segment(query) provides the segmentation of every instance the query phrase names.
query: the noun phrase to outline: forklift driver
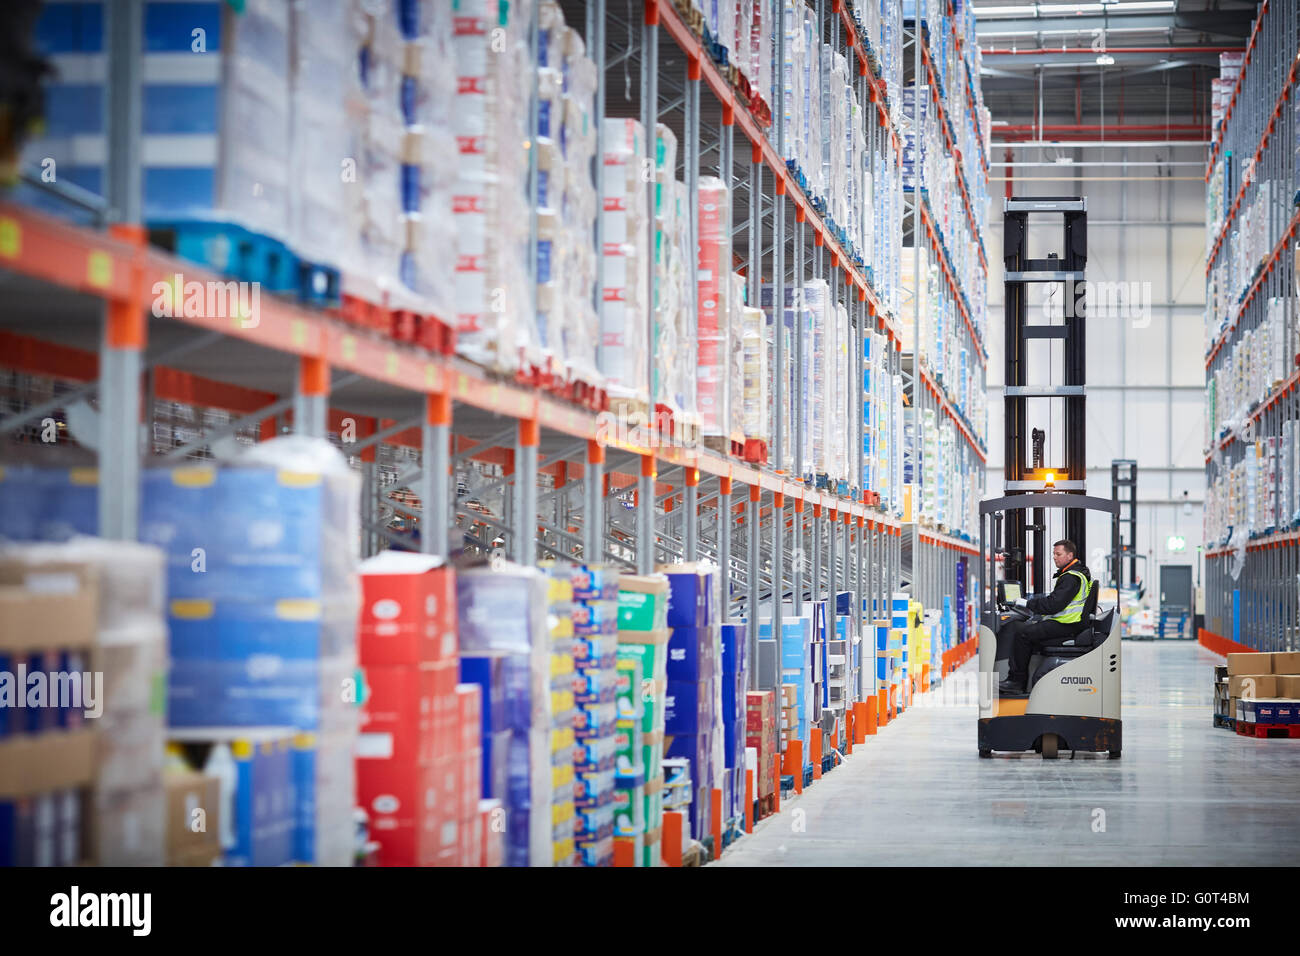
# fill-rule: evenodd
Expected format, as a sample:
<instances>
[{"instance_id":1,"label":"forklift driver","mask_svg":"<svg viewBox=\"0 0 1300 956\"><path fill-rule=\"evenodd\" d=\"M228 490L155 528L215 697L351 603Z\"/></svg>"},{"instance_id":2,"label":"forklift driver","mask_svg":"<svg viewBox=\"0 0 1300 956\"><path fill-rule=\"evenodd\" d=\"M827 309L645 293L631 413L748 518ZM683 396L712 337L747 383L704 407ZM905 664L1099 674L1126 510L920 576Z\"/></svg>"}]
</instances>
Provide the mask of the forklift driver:
<instances>
[{"instance_id":1,"label":"forklift driver","mask_svg":"<svg viewBox=\"0 0 1300 956\"><path fill-rule=\"evenodd\" d=\"M1076 547L1072 541L1067 539L1054 542L1053 560L1057 569L1054 588L1049 595L1017 599L1014 604L1042 617L1033 624L1022 620L1007 621L998 634L999 639L1013 640L1008 677L998 686L1001 696L1025 696L1029 664L1036 647L1069 639L1088 625L1082 619L1083 608L1091 586L1090 571L1076 558Z\"/></svg>"}]
</instances>

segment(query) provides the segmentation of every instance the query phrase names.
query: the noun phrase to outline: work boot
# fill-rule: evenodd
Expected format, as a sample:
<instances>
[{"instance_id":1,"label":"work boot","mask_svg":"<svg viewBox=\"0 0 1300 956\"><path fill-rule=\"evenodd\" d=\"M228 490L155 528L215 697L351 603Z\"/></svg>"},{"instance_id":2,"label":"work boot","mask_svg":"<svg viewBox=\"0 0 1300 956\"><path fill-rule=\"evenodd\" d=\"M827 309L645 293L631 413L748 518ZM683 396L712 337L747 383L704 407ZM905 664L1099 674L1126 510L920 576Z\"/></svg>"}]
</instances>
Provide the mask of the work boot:
<instances>
[{"instance_id":1,"label":"work boot","mask_svg":"<svg viewBox=\"0 0 1300 956\"><path fill-rule=\"evenodd\" d=\"M1009 678L1000 682L999 687L999 696L1003 698L1024 698L1028 696L1026 688L1023 682L1019 682Z\"/></svg>"}]
</instances>

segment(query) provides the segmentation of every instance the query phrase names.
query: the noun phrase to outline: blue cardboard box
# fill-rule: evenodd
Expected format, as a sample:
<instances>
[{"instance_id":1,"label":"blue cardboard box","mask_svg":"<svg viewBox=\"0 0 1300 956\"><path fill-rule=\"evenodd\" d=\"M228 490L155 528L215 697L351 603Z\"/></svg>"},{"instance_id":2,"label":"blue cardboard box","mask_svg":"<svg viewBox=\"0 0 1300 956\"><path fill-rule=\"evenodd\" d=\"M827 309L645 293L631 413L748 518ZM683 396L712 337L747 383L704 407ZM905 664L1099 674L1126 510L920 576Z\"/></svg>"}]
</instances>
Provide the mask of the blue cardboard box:
<instances>
[{"instance_id":1,"label":"blue cardboard box","mask_svg":"<svg viewBox=\"0 0 1300 956\"><path fill-rule=\"evenodd\" d=\"M295 765L293 730L282 727L251 727L231 735L225 728L195 728L171 734L173 741L201 747L202 756L197 761L201 766L211 757L213 747L223 744L229 747L234 766L234 786L231 801L220 808L223 835L228 825L233 844L225 847L224 860L226 866L281 866L295 858L295 833L299 822L295 791L296 780L309 768L306 760Z\"/></svg>"},{"instance_id":2,"label":"blue cardboard box","mask_svg":"<svg viewBox=\"0 0 1300 956\"><path fill-rule=\"evenodd\" d=\"M744 622L720 624L722 651L721 669L724 674L734 674L745 670L745 662L747 631L747 627Z\"/></svg>"},{"instance_id":3,"label":"blue cardboard box","mask_svg":"<svg viewBox=\"0 0 1300 956\"><path fill-rule=\"evenodd\" d=\"M277 866L293 860L293 832L294 824L291 737L286 735L270 739L234 741L231 747L238 770L235 797L236 846L227 856L226 865Z\"/></svg>"},{"instance_id":4,"label":"blue cardboard box","mask_svg":"<svg viewBox=\"0 0 1300 956\"><path fill-rule=\"evenodd\" d=\"M171 727L222 726L288 726L306 730L317 729L322 716L322 661L342 655L354 636L355 622L325 615L321 602L291 600L268 603L173 600L169 618L171 664L168 677L168 719Z\"/></svg>"},{"instance_id":5,"label":"blue cardboard box","mask_svg":"<svg viewBox=\"0 0 1300 956\"><path fill-rule=\"evenodd\" d=\"M77 534L94 535L98 533L98 488L97 471L92 468L36 468L7 466L0 470L0 537L16 540L60 541Z\"/></svg>"},{"instance_id":6,"label":"blue cardboard box","mask_svg":"<svg viewBox=\"0 0 1300 956\"><path fill-rule=\"evenodd\" d=\"M713 685L711 679L706 681L668 681L665 699L665 735L695 734L708 731L712 724L713 714Z\"/></svg>"},{"instance_id":7,"label":"blue cardboard box","mask_svg":"<svg viewBox=\"0 0 1300 956\"><path fill-rule=\"evenodd\" d=\"M670 628L683 627L705 627L709 622L708 587L710 580L709 576L693 570L667 574L670 589L667 622Z\"/></svg>"},{"instance_id":8,"label":"blue cardboard box","mask_svg":"<svg viewBox=\"0 0 1300 956\"><path fill-rule=\"evenodd\" d=\"M347 584L351 574L343 545L334 539L350 524L349 508L354 499L347 483L322 476L259 468L188 467L145 471L142 487L140 540L158 545L167 553L169 597L229 598L249 601L291 597L302 598L331 594Z\"/></svg>"},{"instance_id":9,"label":"blue cardboard box","mask_svg":"<svg viewBox=\"0 0 1300 956\"><path fill-rule=\"evenodd\" d=\"M744 767L744 755L746 735L745 717L742 715L739 719L724 722L724 765L729 768Z\"/></svg>"},{"instance_id":10,"label":"blue cardboard box","mask_svg":"<svg viewBox=\"0 0 1300 956\"><path fill-rule=\"evenodd\" d=\"M746 690L744 674L727 674L722 675L721 700L722 711L721 716L724 726L738 719L744 720L746 703L745 696Z\"/></svg>"},{"instance_id":11,"label":"blue cardboard box","mask_svg":"<svg viewBox=\"0 0 1300 956\"><path fill-rule=\"evenodd\" d=\"M851 614L853 603L853 592L849 591L841 591L836 593L836 599L835 606L837 615L847 616Z\"/></svg>"},{"instance_id":12,"label":"blue cardboard box","mask_svg":"<svg viewBox=\"0 0 1300 956\"><path fill-rule=\"evenodd\" d=\"M476 684L480 687L481 730L484 737L507 728L504 669L505 656L497 654L481 654L463 653L459 659L459 679L461 683Z\"/></svg>"},{"instance_id":13,"label":"blue cardboard box","mask_svg":"<svg viewBox=\"0 0 1300 956\"><path fill-rule=\"evenodd\" d=\"M715 670L715 652L712 628L672 627L668 648L667 677L669 681L697 681L711 678Z\"/></svg>"}]
</instances>

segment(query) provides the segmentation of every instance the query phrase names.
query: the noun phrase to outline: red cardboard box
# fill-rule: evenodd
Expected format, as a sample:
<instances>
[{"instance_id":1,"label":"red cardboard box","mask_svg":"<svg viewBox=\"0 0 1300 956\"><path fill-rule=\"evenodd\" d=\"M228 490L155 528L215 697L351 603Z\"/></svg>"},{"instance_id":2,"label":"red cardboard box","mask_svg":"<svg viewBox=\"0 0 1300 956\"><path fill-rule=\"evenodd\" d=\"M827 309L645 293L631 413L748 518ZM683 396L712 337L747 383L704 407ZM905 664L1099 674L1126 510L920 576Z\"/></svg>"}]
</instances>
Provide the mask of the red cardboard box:
<instances>
[{"instance_id":1,"label":"red cardboard box","mask_svg":"<svg viewBox=\"0 0 1300 956\"><path fill-rule=\"evenodd\" d=\"M358 760L356 773L358 802L368 815L371 838L379 844L378 863L384 866L433 866L438 858L440 836L451 808L440 791L438 777L434 766L421 766L394 760Z\"/></svg>"},{"instance_id":2,"label":"red cardboard box","mask_svg":"<svg viewBox=\"0 0 1300 956\"><path fill-rule=\"evenodd\" d=\"M478 803L482 796L482 751L478 748L465 751L461 756L460 789L458 804L458 815L461 820L468 821L476 818Z\"/></svg>"},{"instance_id":3,"label":"red cardboard box","mask_svg":"<svg viewBox=\"0 0 1300 956\"><path fill-rule=\"evenodd\" d=\"M359 631L359 655L362 666L409 665L455 660L457 651L455 572L439 558L425 555L386 551L360 564L363 597Z\"/></svg>"},{"instance_id":4,"label":"red cardboard box","mask_svg":"<svg viewBox=\"0 0 1300 956\"><path fill-rule=\"evenodd\" d=\"M463 818L462 799L464 770L466 761L463 755L458 754L448 757L439 759L434 765L438 789L438 798L441 805L447 809L440 849L455 848L459 846L458 825ZM450 826L453 822L457 826Z\"/></svg>"},{"instance_id":5,"label":"red cardboard box","mask_svg":"<svg viewBox=\"0 0 1300 956\"><path fill-rule=\"evenodd\" d=\"M477 867L481 865L482 851L482 829L477 811L477 801L475 801L475 811L467 818L463 820L459 830L461 857L460 865L464 867Z\"/></svg>"},{"instance_id":6,"label":"red cardboard box","mask_svg":"<svg viewBox=\"0 0 1300 956\"><path fill-rule=\"evenodd\" d=\"M482 690L480 685L475 683L456 684L455 691L457 699L457 712L456 725L458 732L457 740L459 751L481 748L482 724L481 702Z\"/></svg>"},{"instance_id":7,"label":"red cardboard box","mask_svg":"<svg viewBox=\"0 0 1300 956\"><path fill-rule=\"evenodd\" d=\"M445 664L410 666L369 666L365 672L369 693L362 710L357 752L359 761L392 759L407 763L430 764L436 757L453 754L460 749L460 739L456 734L457 725L452 713L459 700L439 694L439 685L446 682L444 671L455 670L455 665L449 662Z\"/></svg>"}]
</instances>

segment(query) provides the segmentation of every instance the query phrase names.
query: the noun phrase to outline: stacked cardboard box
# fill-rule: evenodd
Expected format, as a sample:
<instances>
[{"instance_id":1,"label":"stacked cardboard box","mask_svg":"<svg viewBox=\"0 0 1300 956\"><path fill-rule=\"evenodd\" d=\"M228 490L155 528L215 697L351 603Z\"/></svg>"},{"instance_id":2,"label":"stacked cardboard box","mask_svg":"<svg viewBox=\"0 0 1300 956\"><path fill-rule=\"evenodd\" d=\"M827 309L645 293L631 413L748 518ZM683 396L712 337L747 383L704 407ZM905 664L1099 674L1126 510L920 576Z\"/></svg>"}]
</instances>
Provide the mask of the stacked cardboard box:
<instances>
[{"instance_id":1,"label":"stacked cardboard box","mask_svg":"<svg viewBox=\"0 0 1300 956\"><path fill-rule=\"evenodd\" d=\"M616 798L617 690L620 681L617 666L617 575L599 566L575 567L572 578L574 635L572 642L574 662L570 684L573 700L571 718L574 740L574 834L577 866L607 866L613 863L614 806Z\"/></svg>"},{"instance_id":2,"label":"stacked cardboard box","mask_svg":"<svg viewBox=\"0 0 1300 956\"><path fill-rule=\"evenodd\" d=\"M744 808L746 727L746 703L747 671L745 659L746 647L746 624L740 622L720 625L721 649L720 671L721 679L721 717L724 747L724 763L726 772L723 805L724 814L728 819L743 815Z\"/></svg>"},{"instance_id":3,"label":"stacked cardboard box","mask_svg":"<svg viewBox=\"0 0 1300 956\"><path fill-rule=\"evenodd\" d=\"M102 865L155 865L164 851L165 794L162 775L166 732L165 703L161 692L166 680L168 635L164 594L164 552L155 546L92 538L74 538L64 545L49 548L50 557L56 560L59 552L97 567L100 586L98 613L98 654L104 678L103 712L98 721L100 738L94 794L95 838L93 857ZM30 557L46 553L44 548L29 551Z\"/></svg>"},{"instance_id":4,"label":"stacked cardboard box","mask_svg":"<svg viewBox=\"0 0 1300 956\"><path fill-rule=\"evenodd\" d=\"M613 828L616 866L643 866L647 814L644 740L647 735L643 726L648 705L642 698L643 662L635 658L620 656L616 660L618 713L615 746L615 795Z\"/></svg>"},{"instance_id":5,"label":"stacked cardboard box","mask_svg":"<svg viewBox=\"0 0 1300 956\"><path fill-rule=\"evenodd\" d=\"M294 176L290 146L291 78L291 5L280 0L249 0L237 10L219 0L181 3L145 2L142 16L142 114L139 120L142 210L146 220L214 217L285 241ZM27 143L25 158L30 165L56 172L58 178L102 196L106 188L106 108L108 77L108 5L101 0L45 4L35 32L44 53L51 55L54 68L45 99L44 135ZM339 179L338 153L330 152L335 183Z\"/></svg>"},{"instance_id":6,"label":"stacked cardboard box","mask_svg":"<svg viewBox=\"0 0 1300 956\"><path fill-rule=\"evenodd\" d=\"M654 402L678 416L694 416L696 409L696 359L697 343L692 324L694 291L691 284L690 201L686 185L676 179L677 159L677 138L668 126L659 123L656 127L655 200L656 234L654 256L655 269L653 290L655 361L652 386Z\"/></svg>"},{"instance_id":7,"label":"stacked cardboard box","mask_svg":"<svg viewBox=\"0 0 1300 956\"><path fill-rule=\"evenodd\" d=\"M801 727L802 723L799 702L799 687L793 683L784 683L781 685L780 708L781 745L783 751L787 749L791 741L802 739Z\"/></svg>"},{"instance_id":8,"label":"stacked cardboard box","mask_svg":"<svg viewBox=\"0 0 1300 956\"><path fill-rule=\"evenodd\" d=\"M1300 652L1275 652L1271 653L1235 653L1227 655L1225 674L1227 685L1228 715L1240 721L1264 724L1300 724ZM1216 694L1221 680L1216 667Z\"/></svg>"},{"instance_id":9,"label":"stacked cardboard box","mask_svg":"<svg viewBox=\"0 0 1300 956\"><path fill-rule=\"evenodd\" d=\"M781 675L780 719L782 734L782 751L786 750L793 739L801 741L806 766L809 759L809 731L814 709L813 635L811 613L797 616L789 615L782 619L782 635L779 648ZM770 620L760 621L760 640L772 640L772 624Z\"/></svg>"},{"instance_id":10,"label":"stacked cardboard box","mask_svg":"<svg viewBox=\"0 0 1300 956\"><path fill-rule=\"evenodd\" d=\"M575 727L576 818L575 837L582 866L611 866L614 860L615 810L619 780L616 757L618 741L618 609L615 577L602 569L594 575L588 567L584 584L574 591L585 596L577 600L573 639L575 672L572 684L575 706L582 715Z\"/></svg>"},{"instance_id":11,"label":"stacked cardboard box","mask_svg":"<svg viewBox=\"0 0 1300 956\"><path fill-rule=\"evenodd\" d=\"M745 696L746 707L745 722L746 769L754 770L754 799L774 794L775 790L774 764L777 758L776 743L776 724L777 720L775 697L773 691L748 691Z\"/></svg>"},{"instance_id":12,"label":"stacked cardboard box","mask_svg":"<svg viewBox=\"0 0 1300 956\"><path fill-rule=\"evenodd\" d=\"M526 359L540 359L537 325L528 284L529 214L527 191L528 151L520 147L528 138L528 105L537 74L521 65L531 63L528 41L529 17L523 8L484 0L465 0L457 5L453 21L457 92L453 113L455 138L460 152L452 209L457 247L456 272L457 349L485 365L513 371Z\"/></svg>"},{"instance_id":13,"label":"stacked cardboard box","mask_svg":"<svg viewBox=\"0 0 1300 956\"><path fill-rule=\"evenodd\" d=\"M208 817L208 828L218 827L222 866L281 866L295 861L299 818L294 761L294 731L290 728L256 727L238 728L173 728L169 731L170 747L176 758L168 764L177 771L199 771L216 779L219 802L216 813Z\"/></svg>"},{"instance_id":14,"label":"stacked cardboard box","mask_svg":"<svg viewBox=\"0 0 1300 956\"><path fill-rule=\"evenodd\" d=\"M366 675L367 697L363 706L356 764L358 802L369 818L369 830L378 847L378 863L387 866L460 865L466 831L474 828L468 806L462 806L462 793L471 793L477 810L478 789L470 784L480 778L479 702L477 691L458 686L455 573L437 559L408 553L384 552L360 564L363 597L359 639L359 658Z\"/></svg>"},{"instance_id":15,"label":"stacked cardboard box","mask_svg":"<svg viewBox=\"0 0 1300 956\"><path fill-rule=\"evenodd\" d=\"M90 701L66 699L66 707L29 693L28 671L63 673L92 671L98 644L98 571L90 564L32 566L16 552L0 560L0 669L10 686L18 688L17 699L0 708L0 866L74 865L89 860L91 842L86 833L94 825L89 808L89 790L94 783L98 722L84 720Z\"/></svg>"},{"instance_id":16,"label":"stacked cardboard box","mask_svg":"<svg viewBox=\"0 0 1300 956\"><path fill-rule=\"evenodd\" d=\"M178 745L172 744L167 747L174 766L163 773L166 798L166 866L211 866L219 862L222 855L220 836L221 828L220 778L193 771L184 762L183 753Z\"/></svg>"},{"instance_id":17,"label":"stacked cardboard box","mask_svg":"<svg viewBox=\"0 0 1300 956\"><path fill-rule=\"evenodd\" d=\"M728 386L731 360L733 311L736 307L732 300L730 192L722 181L713 177L701 177L698 188L697 327L698 355L697 381L698 402L702 434L714 436L731 436L731 395Z\"/></svg>"},{"instance_id":18,"label":"stacked cardboard box","mask_svg":"<svg viewBox=\"0 0 1300 956\"><path fill-rule=\"evenodd\" d=\"M635 727L629 727L627 721L637 721L638 703L631 700L631 682L640 672L639 768L644 777L642 825L644 829L637 852L637 837L618 837L631 842L636 866L660 866L662 862L662 827L664 810L669 805L665 771L665 743L669 630L667 625L668 579L662 574L639 576L623 574L618 577L618 656L620 663L620 680L628 681L629 689L620 692L618 762L631 768L630 776L634 778L638 763Z\"/></svg>"},{"instance_id":19,"label":"stacked cardboard box","mask_svg":"<svg viewBox=\"0 0 1300 956\"><path fill-rule=\"evenodd\" d=\"M670 565L659 569L667 573L670 590L666 619L671 630L668 651L665 738L666 757L687 759L692 784L690 810L691 836L702 841L710 832L710 791L721 784L721 767L715 759L715 739L721 732L720 696L721 688L719 633L714 621L712 595L713 573L693 565Z\"/></svg>"},{"instance_id":20,"label":"stacked cardboard box","mask_svg":"<svg viewBox=\"0 0 1300 956\"><path fill-rule=\"evenodd\" d=\"M635 119L604 119L604 206L601 212L603 244L601 324L601 370L612 396L646 402L649 398L647 320L652 303L649 238L647 220L647 185L641 171L646 155L645 130Z\"/></svg>"},{"instance_id":21,"label":"stacked cardboard box","mask_svg":"<svg viewBox=\"0 0 1300 956\"><path fill-rule=\"evenodd\" d=\"M168 725L174 731L185 728L187 739L215 743L220 736L197 729L238 728L241 741L277 740L286 728L293 743L297 826L292 847L298 862L348 866L353 856L354 761L359 695L355 689L357 617L360 592L356 569L359 480L340 453L325 441L288 435L246 449L228 466L150 470L144 477L141 537L166 551L171 663L168 684Z\"/></svg>"},{"instance_id":22,"label":"stacked cardboard box","mask_svg":"<svg viewBox=\"0 0 1300 956\"><path fill-rule=\"evenodd\" d=\"M745 438L767 443L770 439L768 352L765 336L765 315L763 310L747 305L742 311L743 329L743 414L742 429Z\"/></svg>"},{"instance_id":23,"label":"stacked cardboard box","mask_svg":"<svg viewBox=\"0 0 1300 956\"><path fill-rule=\"evenodd\" d=\"M538 332L544 356L553 372L567 379L577 376L586 381L595 381L599 322L592 299L598 261L594 247L596 192L590 167L595 148L594 98L596 87L596 66L586 54L582 36L567 23L558 4L543 0L539 10L538 94L539 98L537 301Z\"/></svg>"},{"instance_id":24,"label":"stacked cardboard box","mask_svg":"<svg viewBox=\"0 0 1300 956\"><path fill-rule=\"evenodd\" d=\"M575 821L574 788L575 759L577 755L574 720L575 708L576 651L586 644L575 636L575 580L582 580L583 569L567 564L549 563L543 566L548 576L548 624L551 641L551 726L552 782L553 860L555 866L572 866L575 862Z\"/></svg>"},{"instance_id":25,"label":"stacked cardboard box","mask_svg":"<svg viewBox=\"0 0 1300 956\"><path fill-rule=\"evenodd\" d=\"M476 566L459 570L456 581L462 677L483 687L483 712L488 716L482 735L485 772L496 778L483 797L501 799L505 815L505 861L508 866L552 866L556 834L552 803L555 782L551 686L552 642L548 621L547 578L536 570L505 564L491 567Z\"/></svg>"}]
</instances>

